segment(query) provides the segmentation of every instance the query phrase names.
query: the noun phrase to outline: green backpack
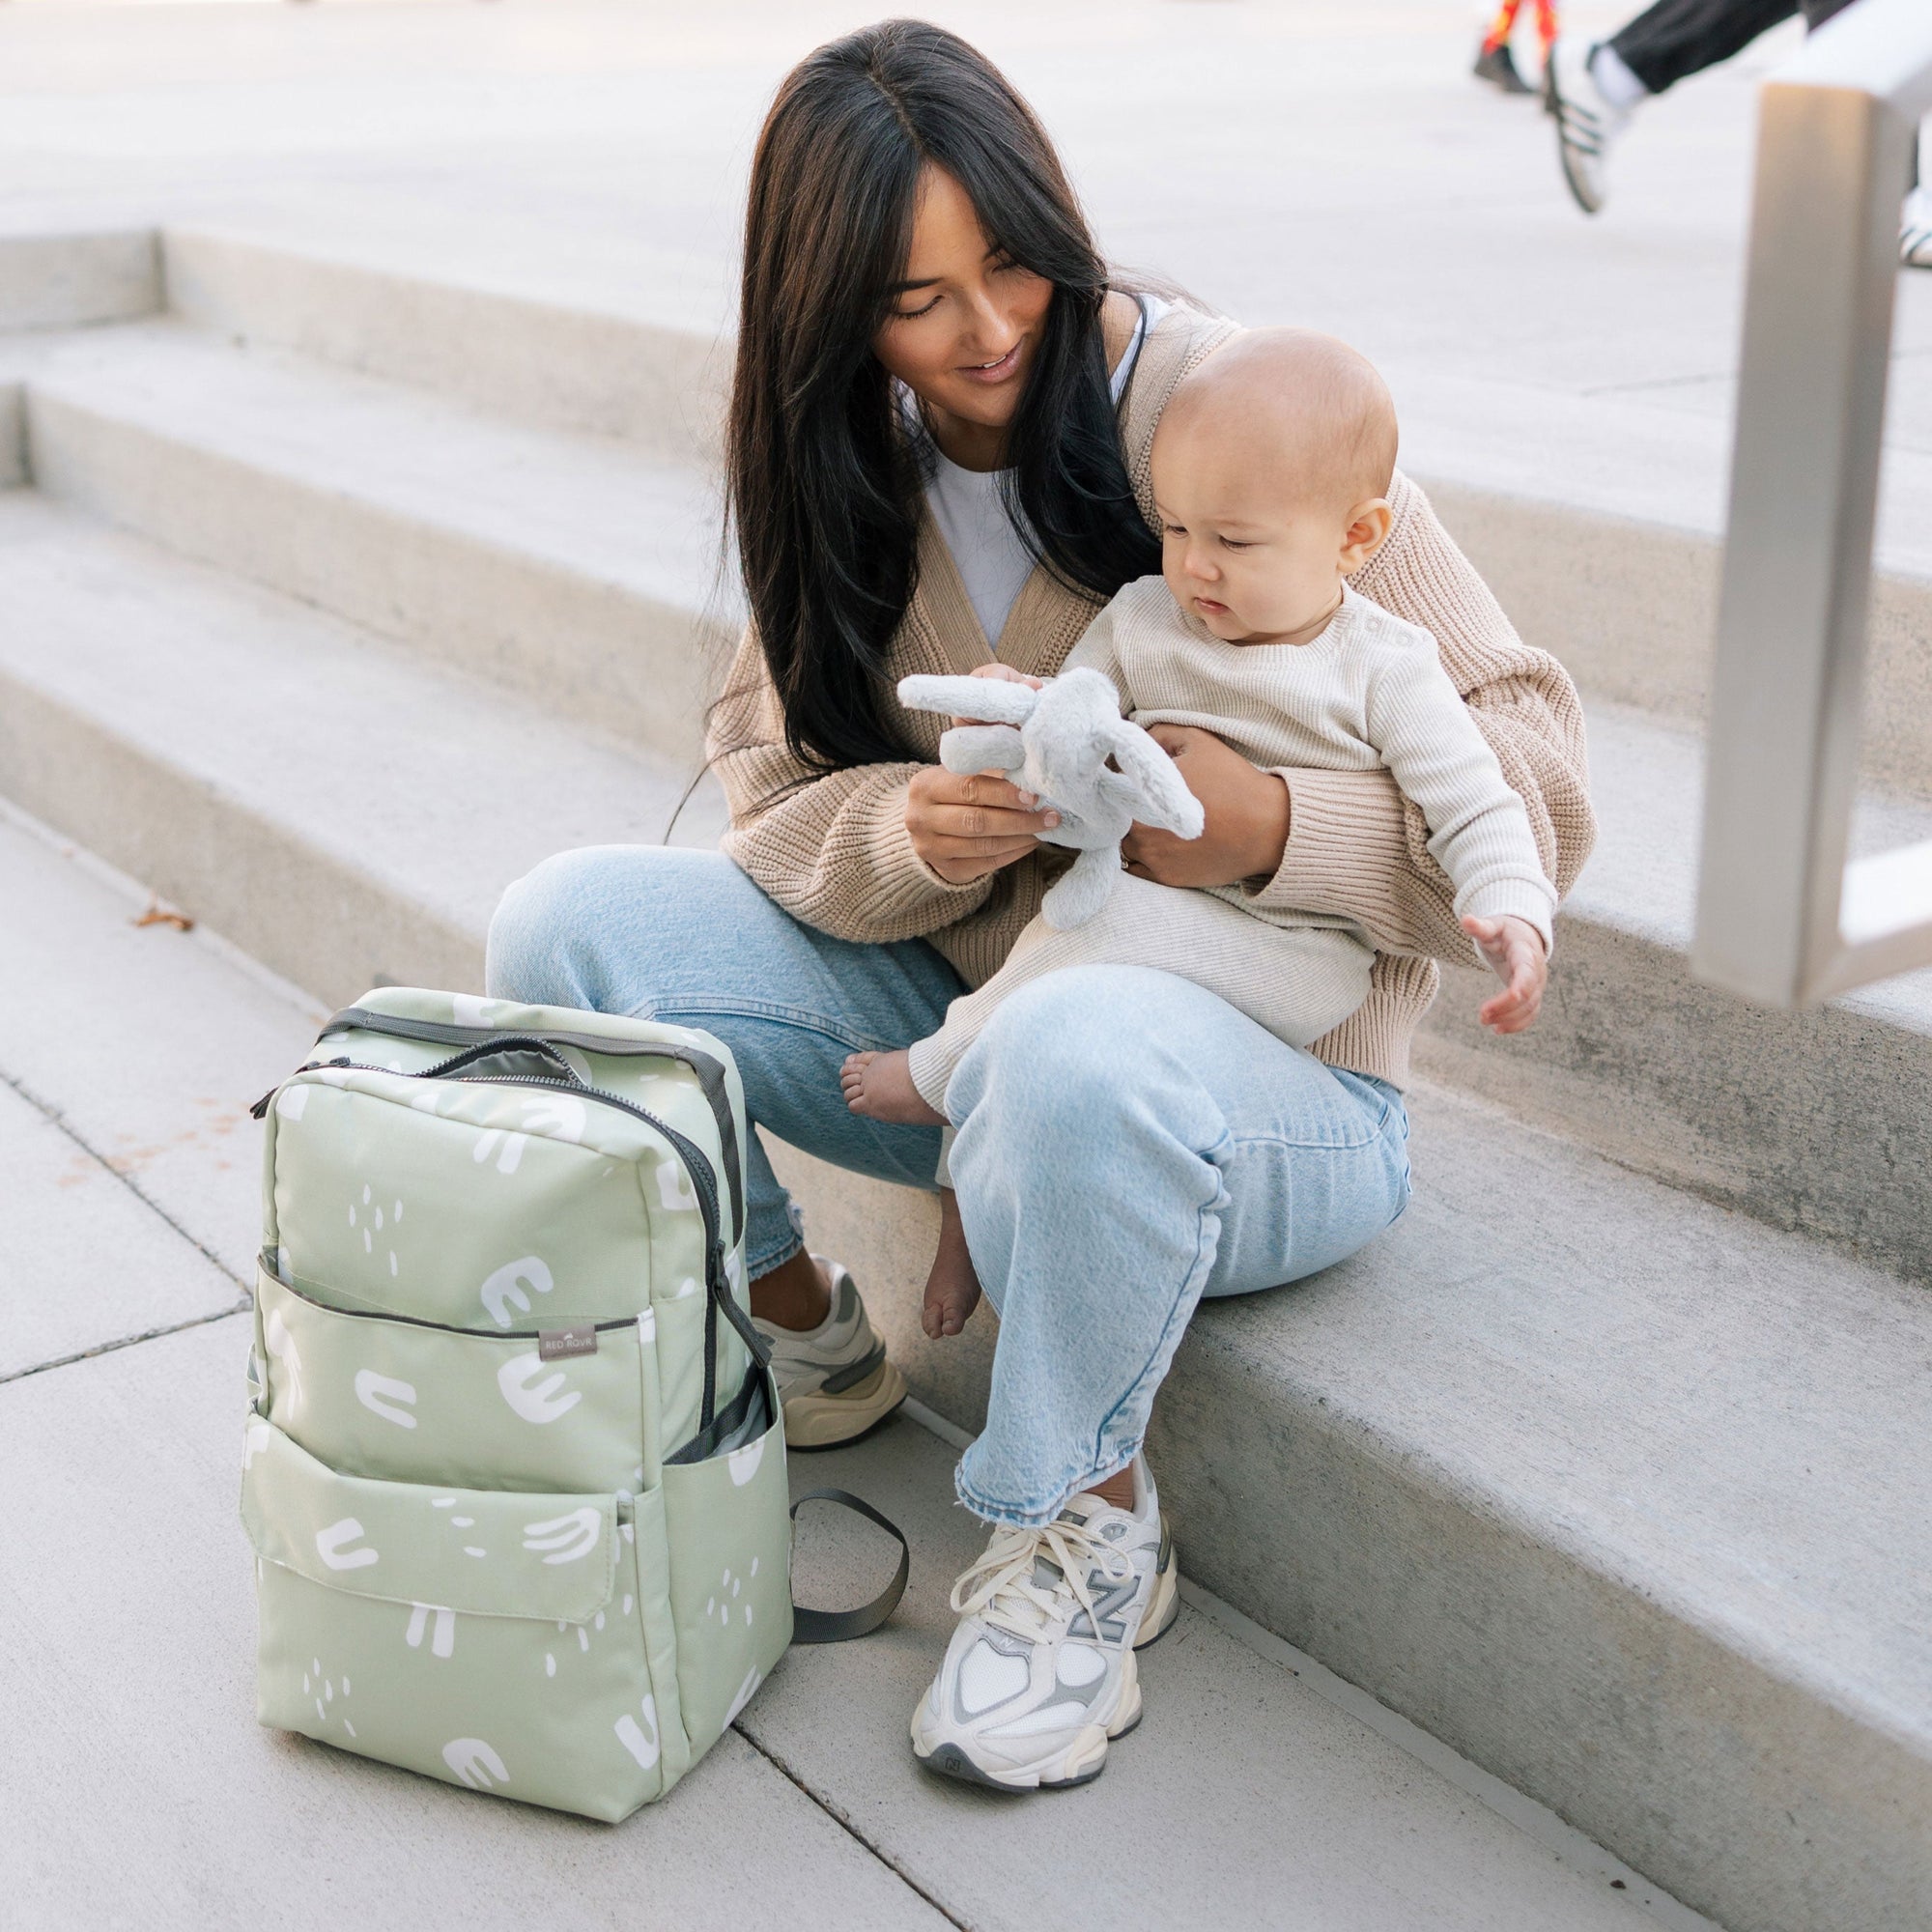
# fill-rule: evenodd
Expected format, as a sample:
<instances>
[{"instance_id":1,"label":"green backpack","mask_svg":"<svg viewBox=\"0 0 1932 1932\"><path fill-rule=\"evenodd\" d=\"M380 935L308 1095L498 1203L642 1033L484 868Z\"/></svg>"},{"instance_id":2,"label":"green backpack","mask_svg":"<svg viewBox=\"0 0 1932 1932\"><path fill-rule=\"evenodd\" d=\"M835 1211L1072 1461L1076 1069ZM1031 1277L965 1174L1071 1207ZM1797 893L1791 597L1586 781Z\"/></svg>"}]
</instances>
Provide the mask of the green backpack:
<instances>
[{"instance_id":1,"label":"green backpack","mask_svg":"<svg viewBox=\"0 0 1932 1932\"><path fill-rule=\"evenodd\" d=\"M241 1513L257 1555L259 1721L473 1788L612 1821L664 1795L729 1725L790 1643L860 1635L891 1614L908 1566L874 1603L848 1613L793 1610L784 1434L764 1343L743 1307L747 1125L740 1077L721 1041L680 1027L421 990L384 988L327 1023L313 1060L266 1097L264 1243L258 1273Z\"/></svg>"}]
</instances>

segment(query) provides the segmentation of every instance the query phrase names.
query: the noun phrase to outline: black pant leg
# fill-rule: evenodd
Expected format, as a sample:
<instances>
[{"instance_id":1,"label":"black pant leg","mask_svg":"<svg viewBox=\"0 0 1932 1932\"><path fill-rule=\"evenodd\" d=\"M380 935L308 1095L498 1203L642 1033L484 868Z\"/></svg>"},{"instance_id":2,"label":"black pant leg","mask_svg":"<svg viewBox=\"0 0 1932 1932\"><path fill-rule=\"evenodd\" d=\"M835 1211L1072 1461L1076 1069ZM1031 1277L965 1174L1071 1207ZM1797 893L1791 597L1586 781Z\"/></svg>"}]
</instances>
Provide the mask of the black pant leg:
<instances>
[{"instance_id":1,"label":"black pant leg","mask_svg":"<svg viewBox=\"0 0 1932 1932\"><path fill-rule=\"evenodd\" d=\"M1758 36L1800 11L1799 0L1661 0L1627 25L1608 43L1650 93L1660 94L1679 80L1733 56Z\"/></svg>"}]
</instances>

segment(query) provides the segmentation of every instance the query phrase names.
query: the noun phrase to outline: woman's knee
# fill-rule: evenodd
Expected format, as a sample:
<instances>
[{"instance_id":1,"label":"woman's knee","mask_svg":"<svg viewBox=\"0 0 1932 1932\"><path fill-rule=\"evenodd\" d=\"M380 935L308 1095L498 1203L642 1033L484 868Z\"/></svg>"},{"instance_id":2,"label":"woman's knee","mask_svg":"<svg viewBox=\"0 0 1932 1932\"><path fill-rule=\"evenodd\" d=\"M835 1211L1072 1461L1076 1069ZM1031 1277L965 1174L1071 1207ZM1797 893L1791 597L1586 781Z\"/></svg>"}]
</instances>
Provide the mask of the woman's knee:
<instances>
[{"instance_id":1,"label":"woman's knee","mask_svg":"<svg viewBox=\"0 0 1932 1932\"><path fill-rule=\"evenodd\" d=\"M648 989L654 956L667 945L686 943L693 929L717 929L717 897L754 888L722 853L672 848L610 845L568 850L546 859L506 890L490 923L485 981L491 996L587 1009L629 1010L637 1004L631 985L617 986L616 974Z\"/></svg>"}]
</instances>

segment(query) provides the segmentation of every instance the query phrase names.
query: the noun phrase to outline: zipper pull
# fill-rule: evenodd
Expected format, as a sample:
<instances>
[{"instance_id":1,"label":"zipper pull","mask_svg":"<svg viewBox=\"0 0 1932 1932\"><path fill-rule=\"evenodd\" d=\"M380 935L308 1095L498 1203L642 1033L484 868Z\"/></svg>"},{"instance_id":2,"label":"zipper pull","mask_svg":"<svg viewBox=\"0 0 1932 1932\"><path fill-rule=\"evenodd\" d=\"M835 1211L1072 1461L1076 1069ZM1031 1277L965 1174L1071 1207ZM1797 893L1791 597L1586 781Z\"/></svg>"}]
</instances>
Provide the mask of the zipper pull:
<instances>
[{"instance_id":1,"label":"zipper pull","mask_svg":"<svg viewBox=\"0 0 1932 1932\"><path fill-rule=\"evenodd\" d=\"M257 1121L265 1119L268 1110L279 1089L279 1085L271 1088L247 1109L250 1117ZM315 1059L294 1069L296 1074L317 1069L325 1065L335 1067L348 1067L354 1064L346 1055L327 1063Z\"/></svg>"}]
</instances>

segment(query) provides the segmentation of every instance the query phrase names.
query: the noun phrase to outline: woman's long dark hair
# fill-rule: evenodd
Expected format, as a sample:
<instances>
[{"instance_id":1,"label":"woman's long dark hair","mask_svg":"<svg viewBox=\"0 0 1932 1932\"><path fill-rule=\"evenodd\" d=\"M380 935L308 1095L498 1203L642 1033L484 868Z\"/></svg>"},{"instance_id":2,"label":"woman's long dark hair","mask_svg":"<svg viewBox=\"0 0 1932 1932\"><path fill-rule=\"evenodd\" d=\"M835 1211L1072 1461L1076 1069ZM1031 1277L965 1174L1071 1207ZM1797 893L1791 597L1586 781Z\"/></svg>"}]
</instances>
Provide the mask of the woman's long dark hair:
<instances>
[{"instance_id":1,"label":"woman's long dark hair","mask_svg":"<svg viewBox=\"0 0 1932 1932\"><path fill-rule=\"evenodd\" d=\"M1055 288L1025 389L1007 435L1006 501L1034 555L1067 585L1102 597L1159 568L1160 547L1136 507L1118 432L1100 327L1108 275L1048 138L1029 107L993 66L957 36L923 22L895 19L827 43L784 80L758 139L749 192L737 357L728 426L728 500L750 609L784 715L789 749L823 771L911 756L886 672L889 648L915 589L923 452L899 420L890 378L871 349L908 258L922 169L936 164L961 183L992 244Z\"/></svg>"}]
</instances>

